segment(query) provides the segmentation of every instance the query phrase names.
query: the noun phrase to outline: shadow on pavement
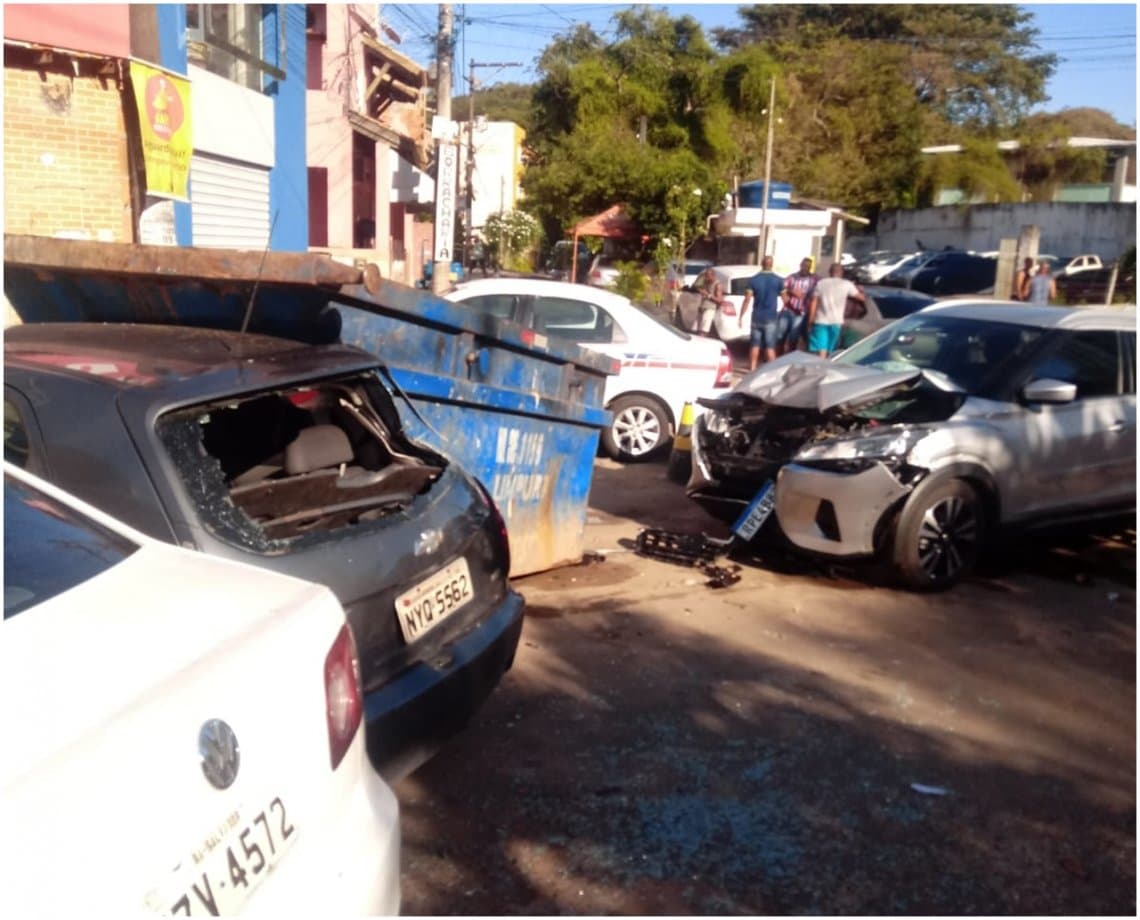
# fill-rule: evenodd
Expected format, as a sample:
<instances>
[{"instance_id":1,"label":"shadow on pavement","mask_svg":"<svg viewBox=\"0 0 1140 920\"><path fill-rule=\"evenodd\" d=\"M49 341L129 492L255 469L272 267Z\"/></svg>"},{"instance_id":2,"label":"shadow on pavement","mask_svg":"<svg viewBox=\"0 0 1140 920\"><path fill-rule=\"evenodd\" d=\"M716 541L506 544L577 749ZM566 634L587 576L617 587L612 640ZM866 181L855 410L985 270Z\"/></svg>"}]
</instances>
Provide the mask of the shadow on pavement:
<instances>
[{"instance_id":1,"label":"shadow on pavement","mask_svg":"<svg viewBox=\"0 0 1140 920\"><path fill-rule=\"evenodd\" d=\"M863 632L821 628L808 616L764 636L720 637L697 616L689 629L649 613L660 599L648 592L641 602L602 597L568 606L556 592L537 592L524 629L520 662L465 733L401 785L406 914L847 914L1135 914L1135 611L1107 604L1094 618L1079 609L1059 617L1036 608L1031 597L1011 596L987 610L984 591L973 589L973 605L963 612L949 594L933 601L926 616L877 611L871 600L851 609ZM793 644L813 651L797 660L783 650Z\"/></svg>"}]
</instances>

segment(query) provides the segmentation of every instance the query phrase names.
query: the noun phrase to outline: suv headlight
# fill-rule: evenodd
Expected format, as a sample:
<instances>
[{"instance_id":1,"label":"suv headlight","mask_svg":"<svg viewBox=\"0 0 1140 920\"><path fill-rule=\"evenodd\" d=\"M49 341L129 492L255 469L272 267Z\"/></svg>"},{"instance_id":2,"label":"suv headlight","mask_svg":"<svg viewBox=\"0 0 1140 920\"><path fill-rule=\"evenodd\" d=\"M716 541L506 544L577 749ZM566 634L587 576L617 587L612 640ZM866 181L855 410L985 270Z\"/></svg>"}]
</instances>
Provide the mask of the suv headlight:
<instances>
[{"instance_id":1,"label":"suv headlight","mask_svg":"<svg viewBox=\"0 0 1140 920\"><path fill-rule=\"evenodd\" d=\"M869 468L876 462L882 462L893 470L901 465L915 445L932 430L921 427L890 428L870 434L864 433L857 436L826 440L807 447L794 457L794 462L808 466L840 472L859 472Z\"/></svg>"}]
</instances>

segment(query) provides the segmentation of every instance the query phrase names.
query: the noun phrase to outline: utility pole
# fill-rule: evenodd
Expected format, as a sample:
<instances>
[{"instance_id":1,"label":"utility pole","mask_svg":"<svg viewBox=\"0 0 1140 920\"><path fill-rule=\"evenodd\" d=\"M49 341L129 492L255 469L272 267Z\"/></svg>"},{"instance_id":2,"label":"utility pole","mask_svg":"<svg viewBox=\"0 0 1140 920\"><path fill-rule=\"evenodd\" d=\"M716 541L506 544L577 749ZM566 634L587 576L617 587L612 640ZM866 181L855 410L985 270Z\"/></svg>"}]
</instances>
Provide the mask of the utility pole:
<instances>
[{"instance_id":1,"label":"utility pole","mask_svg":"<svg viewBox=\"0 0 1140 920\"><path fill-rule=\"evenodd\" d=\"M453 17L451 5L441 4L439 8L439 32L437 38L436 117L445 127L437 138L436 159L435 247L433 255L432 292L442 294L450 285L450 268L454 238L456 168L457 164L456 147L451 130L451 93L453 37Z\"/></svg>"},{"instance_id":2,"label":"utility pole","mask_svg":"<svg viewBox=\"0 0 1140 920\"><path fill-rule=\"evenodd\" d=\"M766 253L768 201L771 195L770 185L771 181L771 164L773 143L775 87L775 80L773 76L770 93L770 100L768 110L768 124L765 169L761 222L758 244L757 264L762 266L763 258Z\"/></svg>"},{"instance_id":3,"label":"utility pole","mask_svg":"<svg viewBox=\"0 0 1140 920\"><path fill-rule=\"evenodd\" d=\"M467 140L467 150L465 176L465 215L463 257L465 266L468 262L468 257L473 238L473 176L475 164L474 141L475 117L475 105L474 100L476 85L475 71L477 67L490 68L502 68L522 65L516 62L504 63L478 63L473 58L469 62L469 78Z\"/></svg>"}]
</instances>

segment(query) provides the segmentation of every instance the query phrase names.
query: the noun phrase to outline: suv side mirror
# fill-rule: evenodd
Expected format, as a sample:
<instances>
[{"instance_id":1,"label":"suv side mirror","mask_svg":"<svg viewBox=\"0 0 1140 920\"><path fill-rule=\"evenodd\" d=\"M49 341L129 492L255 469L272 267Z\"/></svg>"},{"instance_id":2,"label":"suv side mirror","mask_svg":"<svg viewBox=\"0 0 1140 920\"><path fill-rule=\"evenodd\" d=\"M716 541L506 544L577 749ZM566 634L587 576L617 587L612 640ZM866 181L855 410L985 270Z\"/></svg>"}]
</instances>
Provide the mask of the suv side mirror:
<instances>
[{"instance_id":1,"label":"suv side mirror","mask_svg":"<svg viewBox=\"0 0 1140 920\"><path fill-rule=\"evenodd\" d=\"M1022 397L1026 402L1037 403L1063 404L1075 401L1077 394L1077 388L1075 384L1050 378L1044 378L1029 382L1022 390Z\"/></svg>"}]
</instances>

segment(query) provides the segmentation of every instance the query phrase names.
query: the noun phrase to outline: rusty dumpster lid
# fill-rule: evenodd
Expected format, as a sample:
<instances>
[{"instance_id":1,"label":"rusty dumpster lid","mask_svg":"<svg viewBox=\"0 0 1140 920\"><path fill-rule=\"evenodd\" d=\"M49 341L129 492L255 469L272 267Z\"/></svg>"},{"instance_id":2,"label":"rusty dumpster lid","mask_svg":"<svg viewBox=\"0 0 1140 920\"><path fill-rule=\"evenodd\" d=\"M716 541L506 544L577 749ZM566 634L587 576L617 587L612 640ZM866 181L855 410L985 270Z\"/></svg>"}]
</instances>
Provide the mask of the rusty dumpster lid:
<instances>
[{"instance_id":1,"label":"rusty dumpster lid","mask_svg":"<svg viewBox=\"0 0 1140 920\"><path fill-rule=\"evenodd\" d=\"M520 351L537 353L575 365L596 374L615 374L620 369L613 359L566 342L538 342L533 333L510 322L476 314L430 293L382 278L376 265L349 266L321 253L241 250L143 245L5 234L4 294L22 322L129 322L171 324L239 330L252 300L257 301L248 330L321 345L337 341L341 327L338 305L452 332L468 332Z\"/></svg>"}]
</instances>

